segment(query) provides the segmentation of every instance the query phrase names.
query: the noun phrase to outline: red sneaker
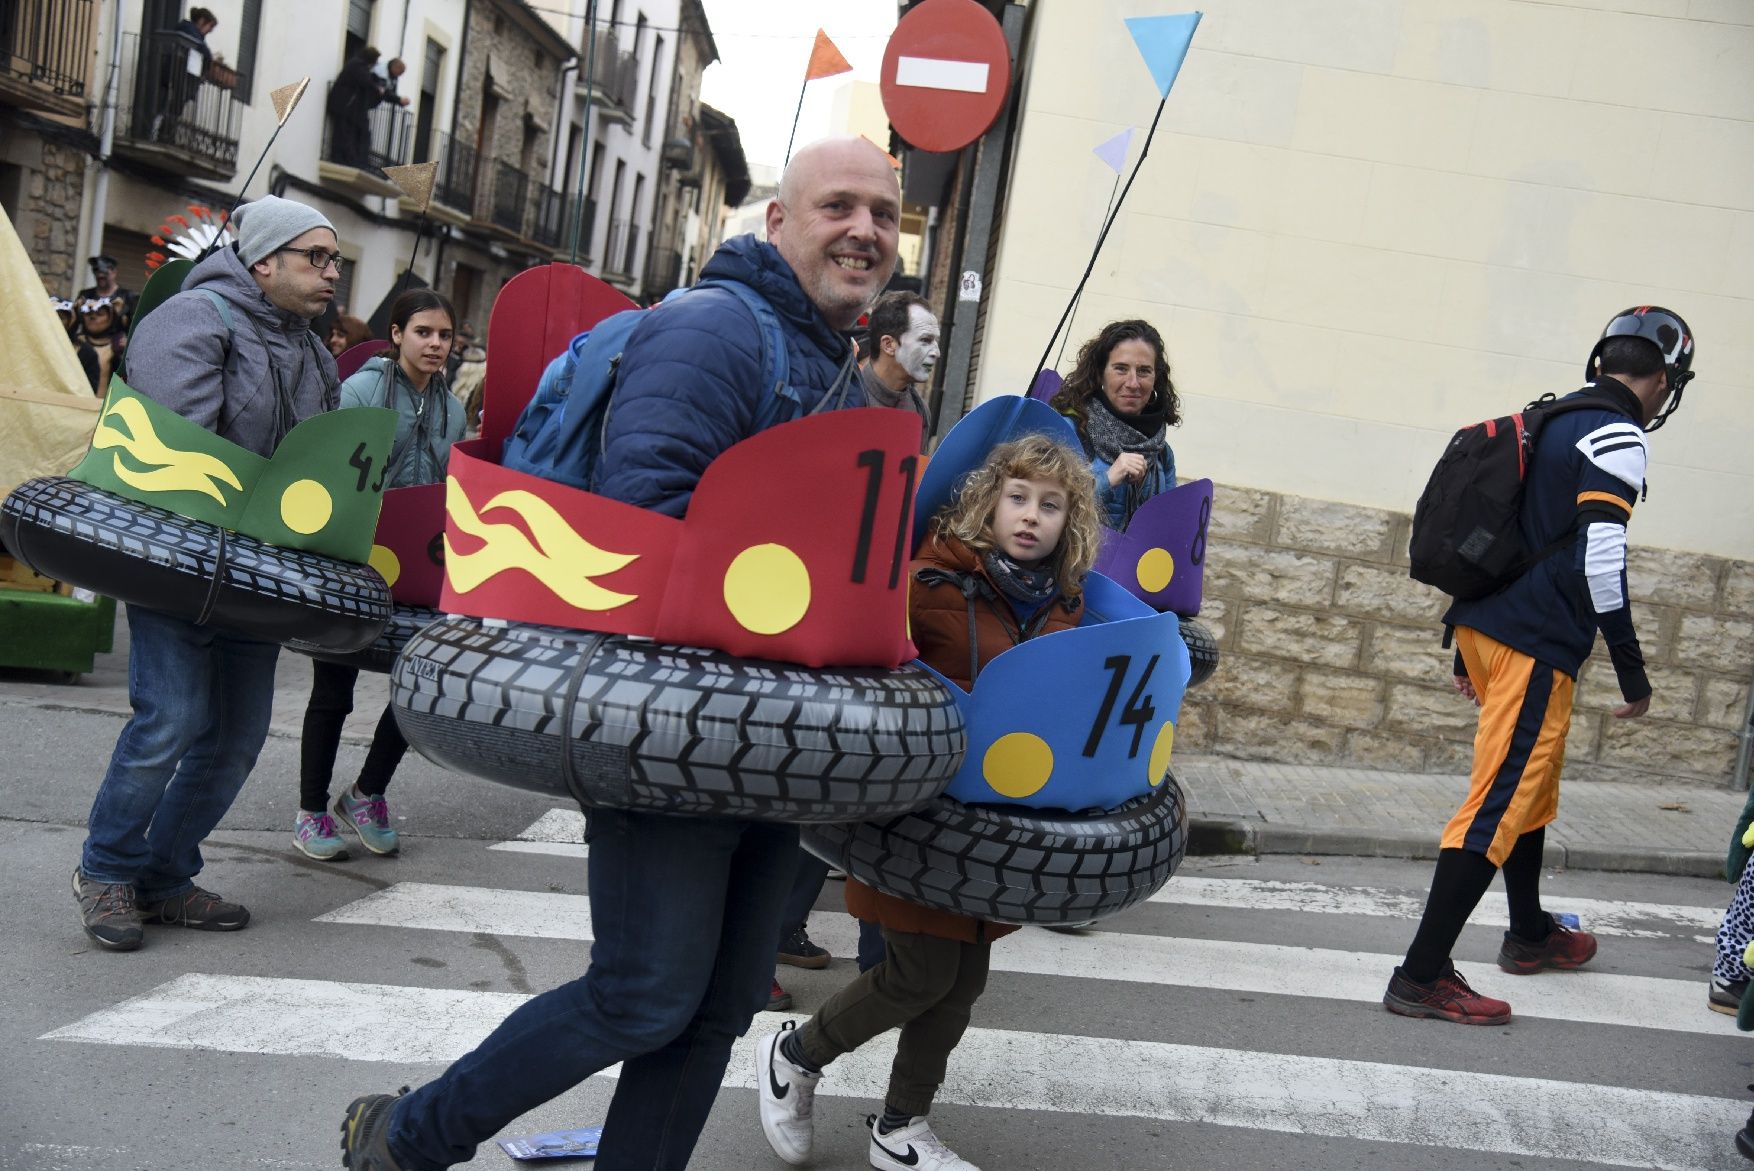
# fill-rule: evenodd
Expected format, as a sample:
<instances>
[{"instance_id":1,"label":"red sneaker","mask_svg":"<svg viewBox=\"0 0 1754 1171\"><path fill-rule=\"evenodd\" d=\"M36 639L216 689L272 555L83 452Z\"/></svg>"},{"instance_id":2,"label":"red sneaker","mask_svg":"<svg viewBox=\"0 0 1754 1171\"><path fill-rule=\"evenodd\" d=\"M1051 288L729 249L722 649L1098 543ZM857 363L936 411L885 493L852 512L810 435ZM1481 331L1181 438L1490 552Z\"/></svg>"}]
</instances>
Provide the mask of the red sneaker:
<instances>
[{"instance_id":1,"label":"red sneaker","mask_svg":"<svg viewBox=\"0 0 1754 1171\"><path fill-rule=\"evenodd\" d=\"M1512 1008L1507 1002L1483 996L1475 992L1453 967L1428 985L1411 980L1397 966L1384 996L1384 1005L1390 1011L1404 1016L1439 1018L1471 1025L1495 1025L1509 1022Z\"/></svg>"},{"instance_id":2,"label":"red sneaker","mask_svg":"<svg viewBox=\"0 0 1754 1171\"><path fill-rule=\"evenodd\" d=\"M772 982L769 1000L766 1007L767 1011L783 1011L791 1008L793 1004L793 999L790 993L784 990L776 978Z\"/></svg>"},{"instance_id":3,"label":"red sneaker","mask_svg":"<svg viewBox=\"0 0 1754 1171\"><path fill-rule=\"evenodd\" d=\"M1497 960L1498 966L1504 971L1515 974L1532 974L1544 969L1574 970L1582 966L1595 956L1598 946L1596 938L1590 933L1570 929L1554 921L1551 932L1545 940L1532 943L1506 932Z\"/></svg>"}]
</instances>

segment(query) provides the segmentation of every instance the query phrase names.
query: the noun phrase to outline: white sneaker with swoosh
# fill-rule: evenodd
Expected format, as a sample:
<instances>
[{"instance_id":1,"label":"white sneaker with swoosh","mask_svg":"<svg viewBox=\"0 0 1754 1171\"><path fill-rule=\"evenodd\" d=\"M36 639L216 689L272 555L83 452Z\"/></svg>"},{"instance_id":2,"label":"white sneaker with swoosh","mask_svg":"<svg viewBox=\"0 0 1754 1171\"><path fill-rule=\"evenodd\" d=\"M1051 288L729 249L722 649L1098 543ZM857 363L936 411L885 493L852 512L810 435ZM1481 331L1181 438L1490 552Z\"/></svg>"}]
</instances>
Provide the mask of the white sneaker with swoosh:
<instances>
[{"instance_id":1,"label":"white sneaker with swoosh","mask_svg":"<svg viewBox=\"0 0 1754 1171\"><path fill-rule=\"evenodd\" d=\"M760 1038L755 1047L755 1068L762 1130L774 1152L788 1164L803 1165L809 1158L813 1143L813 1095L822 1074L811 1074L787 1060L778 1050L783 1035L796 1028L796 1022L788 1021L779 1030Z\"/></svg>"},{"instance_id":2,"label":"white sneaker with swoosh","mask_svg":"<svg viewBox=\"0 0 1754 1171\"><path fill-rule=\"evenodd\" d=\"M874 1114L868 1120L872 1133L869 1155L870 1165L880 1171L981 1171L977 1166L963 1159L944 1145L932 1131L926 1116L914 1116L906 1126L881 1134Z\"/></svg>"}]
</instances>

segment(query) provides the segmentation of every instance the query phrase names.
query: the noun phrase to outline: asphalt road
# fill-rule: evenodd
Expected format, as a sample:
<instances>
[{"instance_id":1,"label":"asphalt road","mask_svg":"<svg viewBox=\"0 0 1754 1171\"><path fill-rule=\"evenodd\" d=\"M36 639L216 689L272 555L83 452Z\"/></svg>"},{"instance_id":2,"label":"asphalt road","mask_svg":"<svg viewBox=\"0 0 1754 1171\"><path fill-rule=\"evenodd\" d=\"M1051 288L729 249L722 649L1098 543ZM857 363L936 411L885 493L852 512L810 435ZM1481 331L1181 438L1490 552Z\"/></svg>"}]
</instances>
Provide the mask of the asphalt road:
<instances>
[{"instance_id":1,"label":"asphalt road","mask_svg":"<svg viewBox=\"0 0 1754 1171\"><path fill-rule=\"evenodd\" d=\"M1407 943L1430 869L1423 862L1192 859L1158 898L1077 937L1028 929L995 946L993 977L933 1117L940 1136L988 1171L1022 1168L1566 1168L1590 1166L1742 1167L1730 1138L1748 1114L1752 1051L1729 1019L1704 1009L1713 928L1731 888L1706 880L1592 873L1548 875L1548 902L1601 931L1602 953L1586 972L1515 978L1492 969L1503 898L1494 890L1457 952L1478 987L1511 1000L1519 1017L1501 1029L1394 1018L1378 1002L1390 966ZM192 1168L336 1168L339 1113L354 1094L429 1080L522 997L577 975L587 960L589 929L575 815L559 801L456 777L412 757L390 792L405 854L320 865L293 853L287 841L296 800L296 673L256 773L210 846L204 883L252 907L253 925L233 936L154 928L143 951L118 956L87 945L67 888L90 799L121 722L92 687L59 689L27 676L0 674L0 877L11 911L0 925L0 982L10 990L0 1024L0 1169L146 1171ZM834 1066L819 1099L819 1168L864 1167L863 1116L878 1105L887 1057L876 1047ZM778 1168L755 1123L753 1080L740 1050L692 1165L710 1171ZM513 1125L513 1134L600 1121L614 1083L600 1076ZM853 927L830 882L810 929L839 955L850 955ZM854 972L843 959L827 971L780 973L807 1013ZM488 1147L474 1166L518 1166ZM368 727L377 709L363 697L355 731ZM363 749L349 744L340 771L357 766Z\"/></svg>"}]
</instances>

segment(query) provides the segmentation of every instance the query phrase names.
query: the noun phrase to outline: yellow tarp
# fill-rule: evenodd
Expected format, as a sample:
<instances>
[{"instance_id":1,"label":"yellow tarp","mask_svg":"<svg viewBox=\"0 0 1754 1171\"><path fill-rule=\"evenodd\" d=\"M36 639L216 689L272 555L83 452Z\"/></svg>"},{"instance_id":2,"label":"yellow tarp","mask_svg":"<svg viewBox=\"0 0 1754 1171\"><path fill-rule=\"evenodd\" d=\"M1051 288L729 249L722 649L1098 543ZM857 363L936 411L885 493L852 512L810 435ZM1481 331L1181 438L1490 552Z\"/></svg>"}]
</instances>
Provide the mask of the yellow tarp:
<instances>
[{"instance_id":1,"label":"yellow tarp","mask_svg":"<svg viewBox=\"0 0 1754 1171\"><path fill-rule=\"evenodd\" d=\"M67 472L84 454L100 408L43 285L9 218L0 212L0 351L6 356L0 367L0 496L28 478Z\"/></svg>"}]
</instances>

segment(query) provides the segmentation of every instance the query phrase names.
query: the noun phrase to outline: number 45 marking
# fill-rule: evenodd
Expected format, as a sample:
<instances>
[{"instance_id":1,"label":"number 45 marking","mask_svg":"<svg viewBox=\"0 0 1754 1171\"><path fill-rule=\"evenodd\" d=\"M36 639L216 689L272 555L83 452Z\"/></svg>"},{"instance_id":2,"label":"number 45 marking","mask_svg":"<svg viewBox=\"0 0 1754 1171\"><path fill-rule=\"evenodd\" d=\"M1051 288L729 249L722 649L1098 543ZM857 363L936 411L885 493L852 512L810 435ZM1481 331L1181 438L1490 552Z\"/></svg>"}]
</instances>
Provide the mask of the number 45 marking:
<instances>
[{"instance_id":1,"label":"number 45 marking","mask_svg":"<svg viewBox=\"0 0 1754 1171\"><path fill-rule=\"evenodd\" d=\"M1145 729L1156 714L1151 695L1145 689L1159 661L1160 655L1151 655L1122 710L1114 721L1117 725L1132 725L1133 732L1128 754L1130 760L1139 754ZM1105 659L1104 666L1111 674L1110 682L1083 749L1084 757L1096 756L1132 664L1132 656L1118 655Z\"/></svg>"}]
</instances>

